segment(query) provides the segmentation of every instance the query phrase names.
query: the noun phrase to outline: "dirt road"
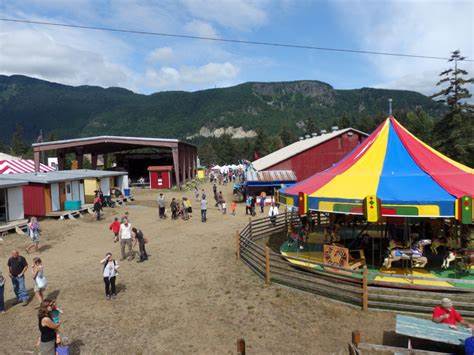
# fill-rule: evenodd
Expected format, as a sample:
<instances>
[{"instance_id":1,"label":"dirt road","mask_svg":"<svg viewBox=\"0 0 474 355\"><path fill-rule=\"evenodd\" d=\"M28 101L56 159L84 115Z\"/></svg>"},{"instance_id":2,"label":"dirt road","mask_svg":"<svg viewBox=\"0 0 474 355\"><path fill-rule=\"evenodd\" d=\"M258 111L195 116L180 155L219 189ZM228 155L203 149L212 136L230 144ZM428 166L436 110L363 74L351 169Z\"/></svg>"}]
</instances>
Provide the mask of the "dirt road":
<instances>
[{"instance_id":1,"label":"dirt road","mask_svg":"<svg viewBox=\"0 0 474 355\"><path fill-rule=\"evenodd\" d=\"M242 263L235 260L234 233L248 222L243 206L239 204L237 216L222 215L211 205L208 224L200 223L199 204L193 201L194 217L188 221L158 220L155 191L143 190L136 192L136 202L126 207L106 210L106 220L96 222L89 216L71 221L56 221L48 220L41 222L43 250L40 255L43 260L48 281L48 293L56 298L64 311L62 332L72 344L73 353L90 354L184 354L188 353L211 354L235 353L237 338L242 337L246 340L248 354L286 353L315 354L345 353L352 329L361 329L366 336L363 340L381 342L383 329L393 329L394 319L392 314L371 311L367 313L309 294L275 285L268 287ZM132 225L141 228L150 242L147 247L151 256L148 262L122 261L118 281L119 293L116 300L109 301L105 299L99 261L108 250L119 260L119 245L113 242L108 226L114 215L119 216L128 210ZM14 354L33 353L38 335L35 298L27 307L11 306L13 293L8 279L4 295L8 301L7 314L0 314L0 353ZM24 236L10 235L0 246L0 268L5 274L7 258L14 247L23 250L27 240ZM183 196L184 193L166 192L168 204L172 196ZM32 280L28 273L27 288L33 288ZM211 186L205 185L207 195L211 197ZM224 191L230 203L230 186ZM28 262L36 255L27 255Z\"/></svg>"}]
</instances>

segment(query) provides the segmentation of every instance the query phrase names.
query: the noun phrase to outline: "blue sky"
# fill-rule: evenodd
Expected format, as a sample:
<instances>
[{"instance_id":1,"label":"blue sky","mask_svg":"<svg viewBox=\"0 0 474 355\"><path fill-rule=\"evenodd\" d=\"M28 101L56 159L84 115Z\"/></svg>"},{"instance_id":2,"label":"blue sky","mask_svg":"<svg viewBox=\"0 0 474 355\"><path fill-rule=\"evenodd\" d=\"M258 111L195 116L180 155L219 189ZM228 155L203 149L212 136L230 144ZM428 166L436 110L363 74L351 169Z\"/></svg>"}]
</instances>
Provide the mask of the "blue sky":
<instances>
[{"instance_id":1,"label":"blue sky","mask_svg":"<svg viewBox=\"0 0 474 355\"><path fill-rule=\"evenodd\" d=\"M440 61L334 53L297 49L277 48L92 31L7 23L0 23L0 74L22 74L73 85L122 86L138 92L147 93L165 90L194 90L232 85L247 81L276 81L306 79L326 81L336 88L378 87L415 90L425 93L433 92L437 74L448 65ZM431 1L426 0L408 1L382 0L378 1L240 0L140 0L30 0L14 1L2 0L0 4L0 17L18 18L130 29L260 41L284 42L319 46L399 52L438 56L447 56L451 50L458 48L471 59L474 54L474 30L473 26L474 2L461 0ZM470 72L474 72L473 63L464 65Z\"/></svg>"}]
</instances>

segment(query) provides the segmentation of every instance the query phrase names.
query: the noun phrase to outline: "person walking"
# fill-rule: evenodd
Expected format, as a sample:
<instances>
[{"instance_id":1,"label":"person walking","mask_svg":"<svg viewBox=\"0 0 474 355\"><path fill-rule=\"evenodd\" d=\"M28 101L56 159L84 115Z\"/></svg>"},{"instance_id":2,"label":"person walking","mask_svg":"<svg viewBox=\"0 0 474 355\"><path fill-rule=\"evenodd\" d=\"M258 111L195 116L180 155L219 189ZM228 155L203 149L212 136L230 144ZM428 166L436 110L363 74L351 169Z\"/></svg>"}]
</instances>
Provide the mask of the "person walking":
<instances>
[{"instance_id":1,"label":"person walking","mask_svg":"<svg viewBox=\"0 0 474 355\"><path fill-rule=\"evenodd\" d=\"M256 196L251 196L251 215L254 216L256 215L255 206L256 208Z\"/></svg>"},{"instance_id":2,"label":"person walking","mask_svg":"<svg viewBox=\"0 0 474 355\"><path fill-rule=\"evenodd\" d=\"M246 207L246 213L245 213L246 215L251 214L251 197L249 194L246 199L245 205Z\"/></svg>"},{"instance_id":3,"label":"person walking","mask_svg":"<svg viewBox=\"0 0 474 355\"><path fill-rule=\"evenodd\" d=\"M158 203L159 213L159 217L160 219L164 219L166 218L165 213L165 206L166 202L163 193L160 193L157 201Z\"/></svg>"},{"instance_id":4,"label":"person walking","mask_svg":"<svg viewBox=\"0 0 474 355\"><path fill-rule=\"evenodd\" d=\"M120 230L121 223L119 221L118 217L115 217L113 222L110 224L109 229L110 230L113 232L114 236L114 242L117 242Z\"/></svg>"},{"instance_id":5,"label":"person walking","mask_svg":"<svg viewBox=\"0 0 474 355\"><path fill-rule=\"evenodd\" d=\"M172 215L172 219L175 220L178 218L178 207L179 209L178 203L174 197L173 196L171 203L170 202L170 207Z\"/></svg>"},{"instance_id":6,"label":"person walking","mask_svg":"<svg viewBox=\"0 0 474 355\"><path fill-rule=\"evenodd\" d=\"M231 204L231 213L234 217L236 215L236 211L237 205L236 201L232 201Z\"/></svg>"},{"instance_id":7,"label":"person walking","mask_svg":"<svg viewBox=\"0 0 474 355\"><path fill-rule=\"evenodd\" d=\"M128 221L126 218L122 224L121 224L119 233L120 239L121 253L122 259L120 260L125 260L126 257L125 250L126 245L128 249L128 260L129 260L133 259L132 244L132 226Z\"/></svg>"},{"instance_id":8,"label":"person walking","mask_svg":"<svg viewBox=\"0 0 474 355\"><path fill-rule=\"evenodd\" d=\"M99 221L101 217L102 205L102 200L99 194L96 194L96 197L94 198L93 205L93 210L96 216L96 220Z\"/></svg>"},{"instance_id":9,"label":"person walking","mask_svg":"<svg viewBox=\"0 0 474 355\"><path fill-rule=\"evenodd\" d=\"M112 298L115 299L116 297L116 277L118 273L117 271L119 267L118 263L112 258L112 253L108 252L105 256L106 257L99 262L103 265L103 277L105 288L106 299L109 300Z\"/></svg>"},{"instance_id":10,"label":"person walking","mask_svg":"<svg viewBox=\"0 0 474 355\"><path fill-rule=\"evenodd\" d=\"M266 196L264 192L262 192L260 196L260 198L259 202L261 214L265 213L264 212L264 210L265 204Z\"/></svg>"},{"instance_id":11,"label":"person walking","mask_svg":"<svg viewBox=\"0 0 474 355\"><path fill-rule=\"evenodd\" d=\"M60 321L54 323L52 313L54 309L54 301L52 300L46 299L41 302L38 313L38 325L40 333L39 344L40 355L56 355L56 346L58 338L57 332L60 327L61 323Z\"/></svg>"},{"instance_id":12,"label":"person walking","mask_svg":"<svg viewBox=\"0 0 474 355\"><path fill-rule=\"evenodd\" d=\"M187 198L183 197L181 203L182 216L183 220L188 220L189 218L189 213L186 199Z\"/></svg>"},{"instance_id":13,"label":"person walking","mask_svg":"<svg viewBox=\"0 0 474 355\"><path fill-rule=\"evenodd\" d=\"M201 200L200 206L201 210L201 220L204 224L207 220L207 201L205 197L204 196Z\"/></svg>"},{"instance_id":14,"label":"person walking","mask_svg":"<svg viewBox=\"0 0 474 355\"><path fill-rule=\"evenodd\" d=\"M202 189L201 192L201 199L206 199L207 196L204 189Z\"/></svg>"},{"instance_id":15,"label":"person walking","mask_svg":"<svg viewBox=\"0 0 474 355\"><path fill-rule=\"evenodd\" d=\"M36 217L31 217L30 221L27 225L27 231L28 235L30 238L32 243L26 248L26 252L29 254L31 249L34 248L36 252L39 252L40 230L40 226L38 222Z\"/></svg>"},{"instance_id":16,"label":"person walking","mask_svg":"<svg viewBox=\"0 0 474 355\"><path fill-rule=\"evenodd\" d=\"M13 250L9 259L7 263L9 270L10 277L12 282L14 292L18 302L22 302L23 306L26 306L29 298L26 290L25 283L25 278L24 274L28 268L28 264L25 258L19 254L18 250Z\"/></svg>"},{"instance_id":17,"label":"person walking","mask_svg":"<svg viewBox=\"0 0 474 355\"><path fill-rule=\"evenodd\" d=\"M4 294L5 278L0 270L0 314L5 312Z\"/></svg>"},{"instance_id":18,"label":"person walking","mask_svg":"<svg viewBox=\"0 0 474 355\"><path fill-rule=\"evenodd\" d=\"M194 195L195 201L199 201L200 200L199 197L199 190L197 186L195 186L194 189Z\"/></svg>"},{"instance_id":19,"label":"person walking","mask_svg":"<svg viewBox=\"0 0 474 355\"><path fill-rule=\"evenodd\" d=\"M279 212L278 208L273 202L269 210L269 215L271 223L275 226L276 224L276 219Z\"/></svg>"},{"instance_id":20,"label":"person walking","mask_svg":"<svg viewBox=\"0 0 474 355\"><path fill-rule=\"evenodd\" d=\"M145 248L146 240L144 236L142 231L134 227L133 229L132 227L132 233L134 240L134 246L137 242L139 246L140 259L136 262L142 262L148 260L148 255Z\"/></svg>"},{"instance_id":21,"label":"person walking","mask_svg":"<svg viewBox=\"0 0 474 355\"><path fill-rule=\"evenodd\" d=\"M31 271L32 273L34 284L34 291L37 298L40 304L43 300L44 296L44 292L46 288L47 284L47 280L45 276L44 275L44 267L42 263L42 260L38 257L33 258L33 263Z\"/></svg>"}]
</instances>

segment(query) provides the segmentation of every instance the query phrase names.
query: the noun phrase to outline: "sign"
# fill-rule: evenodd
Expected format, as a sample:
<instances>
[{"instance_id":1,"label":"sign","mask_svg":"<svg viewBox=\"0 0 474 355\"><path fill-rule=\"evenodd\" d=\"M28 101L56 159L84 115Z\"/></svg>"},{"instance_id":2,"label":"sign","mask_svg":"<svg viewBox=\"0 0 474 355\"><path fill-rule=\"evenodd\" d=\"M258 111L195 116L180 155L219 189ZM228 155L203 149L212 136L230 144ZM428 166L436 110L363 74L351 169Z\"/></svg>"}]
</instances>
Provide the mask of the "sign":
<instances>
[{"instance_id":1,"label":"sign","mask_svg":"<svg viewBox=\"0 0 474 355\"><path fill-rule=\"evenodd\" d=\"M366 218L368 222L378 222L381 217L381 201L374 195L369 195L364 199L363 204L364 215Z\"/></svg>"},{"instance_id":2,"label":"sign","mask_svg":"<svg viewBox=\"0 0 474 355\"><path fill-rule=\"evenodd\" d=\"M458 219L464 224L470 224L472 223L473 215L473 207L472 198L469 196L464 196L460 198L459 198L457 202L458 212Z\"/></svg>"},{"instance_id":3,"label":"sign","mask_svg":"<svg viewBox=\"0 0 474 355\"><path fill-rule=\"evenodd\" d=\"M324 244L323 249L323 262L330 265L345 268L349 268L349 249L347 248L337 246L333 245Z\"/></svg>"}]
</instances>

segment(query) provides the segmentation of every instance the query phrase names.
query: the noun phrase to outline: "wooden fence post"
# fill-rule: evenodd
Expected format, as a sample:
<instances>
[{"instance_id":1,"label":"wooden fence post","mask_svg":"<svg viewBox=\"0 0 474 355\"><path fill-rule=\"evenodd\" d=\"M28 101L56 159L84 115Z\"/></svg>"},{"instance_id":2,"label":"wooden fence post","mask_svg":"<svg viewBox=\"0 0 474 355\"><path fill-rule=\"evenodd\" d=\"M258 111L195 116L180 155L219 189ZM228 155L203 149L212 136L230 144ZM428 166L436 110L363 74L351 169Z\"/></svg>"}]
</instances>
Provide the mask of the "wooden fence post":
<instances>
[{"instance_id":1,"label":"wooden fence post","mask_svg":"<svg viewBox=\"0 0 474 355\"><path fill-rule=\"evenodd\" d=\"M270 273L270 249L268 245L266 245L265 248L265 284L269 286L271 278Z\"/></svg>"},{"instance_id":2,"label":"wooden fence post","mask_svg":"<svg viewBox=\"0 0 474 355\"><path fill-rule=\"evenodd\" d=\"M364 265L363 270L362 289L362 309L363 311L367 311L368 309L368 270L366 265Z\"/></svg>"},{"instance_id":3,"label":"wooden fence post","mask_svg":"<svg viewBox=\"0 0 474 355\"><path fill-rule=\"evenodd\" d=\"M239 260L240 258L240 234L238 230L236 233L236 260Z\"/></svg>"},{"instance_id":4,"label":"wooden fence post","mask_svg":"<svg viewBox=\"0 0 474 355\"><path fill-rule=\"evenodd\" d=\"M241 338L237 340L237 354L240 355L245 355L246 351L245 347L245 340L242 338Z\"/></svg>"}]
</instances>

